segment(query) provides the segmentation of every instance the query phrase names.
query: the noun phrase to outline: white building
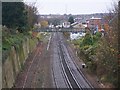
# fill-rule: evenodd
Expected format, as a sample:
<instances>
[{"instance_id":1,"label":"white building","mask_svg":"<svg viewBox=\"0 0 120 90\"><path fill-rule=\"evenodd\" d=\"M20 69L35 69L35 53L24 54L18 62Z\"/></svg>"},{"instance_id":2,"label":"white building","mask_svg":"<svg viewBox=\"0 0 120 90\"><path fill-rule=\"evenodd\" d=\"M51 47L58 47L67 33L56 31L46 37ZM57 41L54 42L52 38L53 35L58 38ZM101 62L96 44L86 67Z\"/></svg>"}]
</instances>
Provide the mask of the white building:
<instances>
[{"instance_id":1,"label":"white building","mask_svg":"<svg viewBox=\"0 0 120 90\"><path fill-rule=\"evenodd\" d=\"M70 26L70 22L64 22L63 25L64 28L69 28Z\"/></svg>"}]
</instances>

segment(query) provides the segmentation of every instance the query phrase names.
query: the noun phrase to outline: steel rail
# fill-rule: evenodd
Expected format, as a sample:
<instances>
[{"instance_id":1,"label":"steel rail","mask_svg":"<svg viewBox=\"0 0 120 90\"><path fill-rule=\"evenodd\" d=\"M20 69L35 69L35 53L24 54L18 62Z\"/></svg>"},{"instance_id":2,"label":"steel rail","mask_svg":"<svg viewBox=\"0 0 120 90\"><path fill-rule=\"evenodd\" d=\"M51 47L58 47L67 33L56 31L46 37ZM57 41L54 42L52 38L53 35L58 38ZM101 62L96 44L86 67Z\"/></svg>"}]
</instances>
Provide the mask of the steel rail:
<instances>
[{"instance_id":1,"label":"steel rail","mask_svg":"<svg viewBox=\"0 0 120 90\"><path fill-rule=\"evenodd\" d=\"M64 54L63 49L61 45L61 41L58 41L58 45L61 59L62 59L62 65L63 71L64 73L69 86L70 86L71 89L75 88L79 88L82 89L82 88L78 83L76 79L72 73L69 67L66 62ZM59 36L57 35L59 40L60 40Z\"/></svg>"}]
</instances>

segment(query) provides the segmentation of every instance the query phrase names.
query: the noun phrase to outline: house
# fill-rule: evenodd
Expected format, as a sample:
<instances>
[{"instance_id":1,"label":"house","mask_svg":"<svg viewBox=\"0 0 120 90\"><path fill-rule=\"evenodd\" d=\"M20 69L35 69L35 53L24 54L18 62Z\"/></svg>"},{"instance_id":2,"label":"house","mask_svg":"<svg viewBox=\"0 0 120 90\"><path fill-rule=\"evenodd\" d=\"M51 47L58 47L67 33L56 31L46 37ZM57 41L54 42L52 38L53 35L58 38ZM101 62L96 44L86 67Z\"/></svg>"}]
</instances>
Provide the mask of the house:
<instances>
[{"instance_id":1,"label":"house","mask_svg":"<svg viewBox=\"0 0 120 90\"><path fill-rule=\"evenodd\" d=\"M39 23L35 23L34 26L34 28L41 28L41 24Z\"/></svg>"},{"instance_id":2,"label":"house","mask_svg":"<svg viewBox=\"0 0 120 90\"><path fill-rule=\"evenodd\" d=\"M88 25L89 28L93 30L97 30L95 31L101 30L102 19L101 18L97 18L91 17L93 18L90 18Z\"/></svg>"},{"instance_id":3,"label":"house","mask_svg":"<svg viewBox=\"0 0 120 90\"><path fill-rule=\"evenodd\" d=\"M65 21L63 24L64 29L65 28L69 28L70 26L70 22Z\"/></svg>"},{"instance_id":4,"label":"house","mask_svg":"<svg viewBox=\"0 0 120 90\"><path fill-rule=\"evenodd\" d=\"M79 29L80 28L81 30L81 28L84 29L85 29L87 25L80 23L76 22L70 25L74 28L75 28Z\"/></svg>"},{"instance_id":5,"label":"house","mask_svg":"<svg viewBox=\"0 0 120 90\"><path fill-rule=\"evenodd\" d=\"M75 18L74 21L79 23L80 21L81 23L82 18Z\"/></svg>"}]
</instances>

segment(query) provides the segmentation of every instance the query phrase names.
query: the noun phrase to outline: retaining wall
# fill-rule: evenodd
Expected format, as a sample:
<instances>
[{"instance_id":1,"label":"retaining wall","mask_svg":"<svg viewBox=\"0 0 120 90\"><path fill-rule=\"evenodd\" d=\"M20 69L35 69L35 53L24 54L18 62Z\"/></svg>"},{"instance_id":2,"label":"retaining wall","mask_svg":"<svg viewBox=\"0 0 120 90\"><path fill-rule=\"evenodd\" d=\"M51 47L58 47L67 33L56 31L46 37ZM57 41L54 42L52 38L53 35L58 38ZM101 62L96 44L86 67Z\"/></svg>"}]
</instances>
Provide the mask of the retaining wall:
<instances>
[{"instance_id":1,"label":"retaining wall","mask_svg":"<svg viewBox=\"0 0 120 90\"><path fill-rule=\"evenodd\" d=\"M2 88L12 88L15 82L16 78L18 74L22 69L27 58L29 54L30 53L31 53L36 46L38 42L37 39L33 39L35 40L27 38L21 43L21 44L16 47L12 46L14 47L11 47L11 49L8 55L6 60L2 63Z\"/></svg>"}]
</instances>

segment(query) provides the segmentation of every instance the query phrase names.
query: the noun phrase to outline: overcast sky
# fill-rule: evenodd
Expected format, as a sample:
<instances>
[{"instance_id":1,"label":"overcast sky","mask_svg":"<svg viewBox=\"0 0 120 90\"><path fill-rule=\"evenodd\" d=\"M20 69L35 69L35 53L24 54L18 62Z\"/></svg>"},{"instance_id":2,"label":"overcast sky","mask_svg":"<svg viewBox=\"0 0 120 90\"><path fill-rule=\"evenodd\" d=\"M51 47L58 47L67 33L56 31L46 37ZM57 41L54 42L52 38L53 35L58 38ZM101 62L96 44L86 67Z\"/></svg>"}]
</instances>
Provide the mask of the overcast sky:
<instances>
[{"instance_id":1,"label":"overcast sky","mask_svg":"<svg viewBox=\"0 0 120 90\"><path fill-rule=\"evenodd\" d=\"M115 2L115 0L24 0L26 2L34 2L36 1L36 5L40 14L66 14L64 13L71 14L86 14L99 13L103 13L108 12L108 8L109 9L113 6L113 2Z\"/></svg>"}]
</instances>

